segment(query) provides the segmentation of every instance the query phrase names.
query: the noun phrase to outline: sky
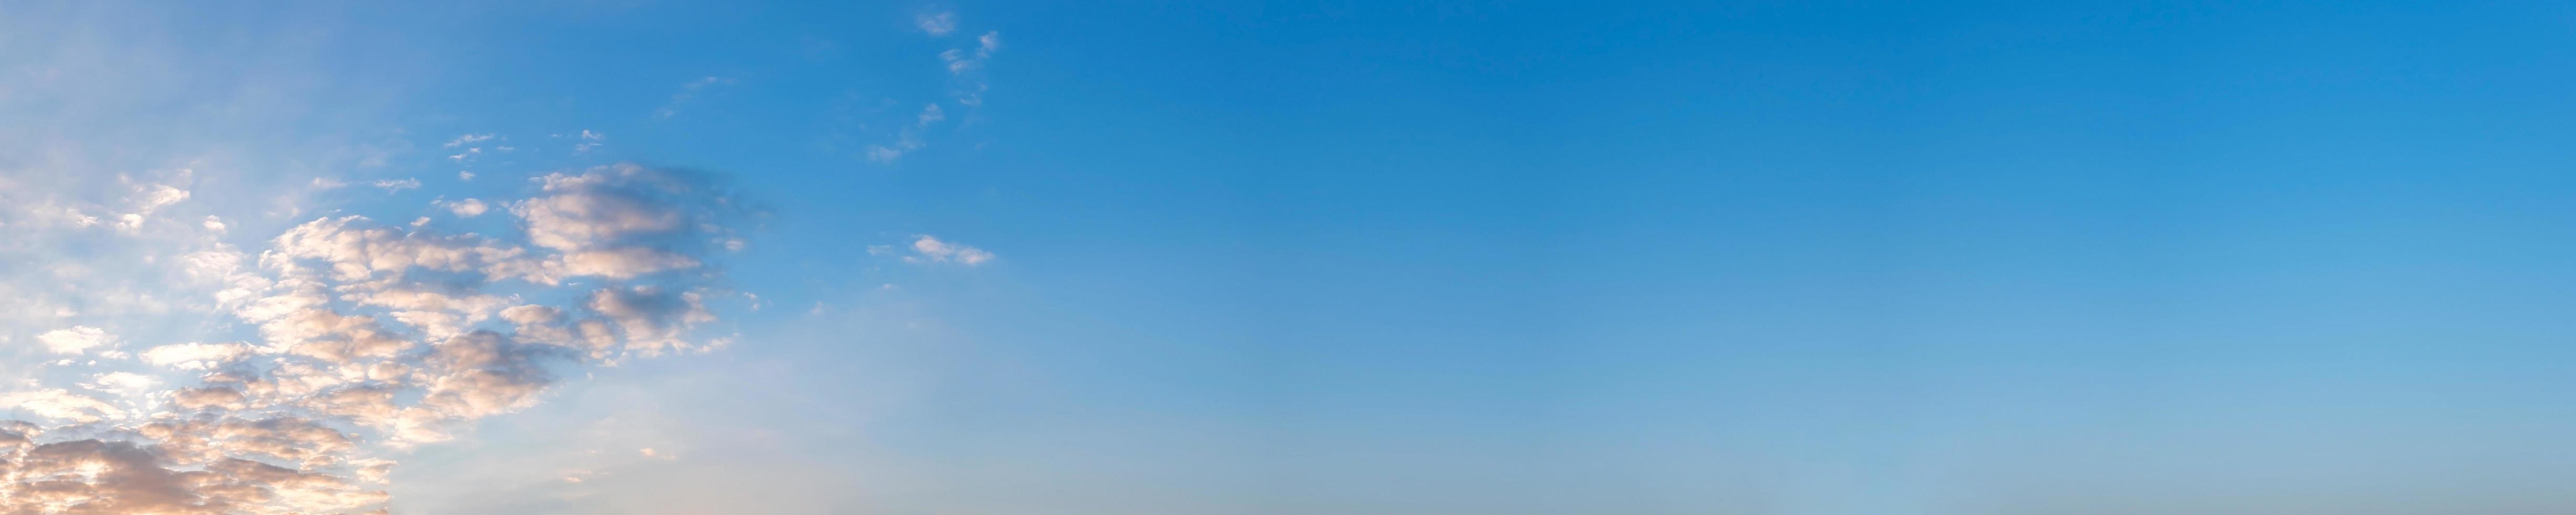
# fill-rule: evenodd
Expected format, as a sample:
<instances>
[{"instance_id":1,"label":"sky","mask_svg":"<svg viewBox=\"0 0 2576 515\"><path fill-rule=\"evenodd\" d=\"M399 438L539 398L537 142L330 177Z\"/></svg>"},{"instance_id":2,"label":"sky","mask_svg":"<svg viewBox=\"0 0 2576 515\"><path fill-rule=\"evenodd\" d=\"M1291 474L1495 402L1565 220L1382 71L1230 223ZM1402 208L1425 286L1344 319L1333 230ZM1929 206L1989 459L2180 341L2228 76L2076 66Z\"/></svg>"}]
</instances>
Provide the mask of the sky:
<instances>
[{"instance_id":1,"label":"sky","mask_svg":"<svg viewBox=\"0 0 2576 515\"><path fill-rule=\"evenodd\" d=\"M2576 7L2551 3L2249 2L688 2L603 0L554 2L0 3L0 513L991 514L2511 514L2576 512L2575 382L2576 164Z\"/></svg>"}]
</instances>

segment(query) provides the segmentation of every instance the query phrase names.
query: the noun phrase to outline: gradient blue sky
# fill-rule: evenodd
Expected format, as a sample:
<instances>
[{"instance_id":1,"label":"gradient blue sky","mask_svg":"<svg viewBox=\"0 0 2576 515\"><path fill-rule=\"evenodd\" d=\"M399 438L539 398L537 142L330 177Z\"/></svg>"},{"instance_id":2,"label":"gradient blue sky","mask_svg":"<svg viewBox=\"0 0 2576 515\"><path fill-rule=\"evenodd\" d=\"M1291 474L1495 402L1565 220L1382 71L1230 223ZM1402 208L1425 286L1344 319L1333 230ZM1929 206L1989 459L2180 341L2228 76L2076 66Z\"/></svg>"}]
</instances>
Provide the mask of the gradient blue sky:
<instances>
[{"instance_id":1,"label":"gradient blue sky","mask_svg":"<svg viewBox=\"0 0 2576 515\"><path fill-rule=\"evenodd\" d=\"M407 451L389 486L395 513L1367 513L1552 514L2531 513L2576 511L2576 381L2576 244L2576 7L2554 3L2362 2L1804 2L1472 3L870 2L783 4L603 2L213 5L0 4L0 173L27 198L113 203L129 176L195 169L190 208L225 217L239 246L336 211L396 222L437 213L432 200L526 196L528 177L619 162L693 171L759 211L720 281L760 299L717 309L738 340L718 351L580 368L529 409L484 419L464 438ZM80 245L0 254L0 278L32 292L51 260L91 260L118 247ZM7 313L9 347L88 319ZM990 253L990 260L938 259L911 247L924 236ZM128 335L128 348L213 338L170 328L164 342ZM409 178L418 188L382 192L365 183Z\"/></svg>"}]
</instances>

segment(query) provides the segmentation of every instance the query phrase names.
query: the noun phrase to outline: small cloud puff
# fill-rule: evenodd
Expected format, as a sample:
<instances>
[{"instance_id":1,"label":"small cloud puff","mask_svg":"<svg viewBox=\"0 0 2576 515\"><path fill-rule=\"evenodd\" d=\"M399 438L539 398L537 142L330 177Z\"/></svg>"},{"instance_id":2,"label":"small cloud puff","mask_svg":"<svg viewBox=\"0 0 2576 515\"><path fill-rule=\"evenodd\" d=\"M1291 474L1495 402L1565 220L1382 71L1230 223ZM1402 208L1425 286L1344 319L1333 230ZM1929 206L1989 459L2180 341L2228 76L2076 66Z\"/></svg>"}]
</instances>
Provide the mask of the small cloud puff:
<instances>
[{"instance_id":1,"label":"small cloud puff","mask_svg":"<svg viewBox=\"0 0 2576 515\"><path fill-rule=\"evenodd\" d=\"M487 212L490 207L487 203L477 199L468 198L463 200L439 202L433 204L450 211L460 217L469 218L479 216Z\"/></svg>"},{"instance_id":2,"label":"small cloud puff","mask_svg":"<svg viewBox=\"0 0 2576 515\"><path fill-rule=\"evenodd\" d=\"M906 262L917 263L954 263L970 266L978 265L996 258L994 254L980 249L956 243L941 240L929 235L918 235L910 246L914 254L903 258Z\"/></svg>"}]
</instances>

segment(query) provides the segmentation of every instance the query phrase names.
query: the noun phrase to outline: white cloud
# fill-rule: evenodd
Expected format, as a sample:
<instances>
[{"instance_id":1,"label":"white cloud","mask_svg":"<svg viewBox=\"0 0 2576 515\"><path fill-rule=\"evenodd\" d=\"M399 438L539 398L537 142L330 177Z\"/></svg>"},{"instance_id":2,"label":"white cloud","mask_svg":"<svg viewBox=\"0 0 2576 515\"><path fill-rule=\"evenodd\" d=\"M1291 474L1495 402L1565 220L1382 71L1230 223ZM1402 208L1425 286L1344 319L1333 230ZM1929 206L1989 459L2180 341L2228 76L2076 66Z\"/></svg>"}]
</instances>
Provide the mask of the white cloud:
<instances>
[{"instance_id":1,"label":"white cloud","mask_svg":"<svg viewBox=\"0 0 2576 515\"><path fill-rule=\"evenodd\" d=\"M512 212L525 220L531 244L566 251L590 249L626 237L664 234L683 229L684 213L662 208L647 197L660 188L638 179L637 174L649 172L641 167L627 165L593 170L579 175L553 174L539 179L547 195L513 204Z\"/></svg>"},{"instance_id":2,"label":"white cloud","mask_svg":"<svg viewBox=\"0 0 2576 515\"><path fill-rule=\"evenodd\" d=\"M456 148L466 145L494 139L496 135L491 133L479 134L473 134L469 133L458 136L443 145L444 148Z\"/></svg>"},{"instance_id":3,"label":"white cloud","mask_svg":"<svg viewBox=\"0 0 2576 515\"><path fill-rule=\"evenodd\" d=\"M479 216L488 211L489 205L480 200L468 198L463 200L443 202L435 204L450 211L460 217L465 217L469 218Z\"/></svg>"},{"instance_id":4,"label":"white cloud","mask_svg":"<svg viewBox=\"0 0 2576 515\"><path fill-rule=\"evenodd\" d=\"M70 328L53 330L39 335L38 339L52 352L60 354L78 354L95 347L111 345L115 339L102 328L88 326L75 326Z\"/></svg>"},{"instance_id":5,"label":"white cloud","mask_svg":"<svg viewBox=\"0 0 2576 515\"><path fill-rule=\"evenodd\" d=\"M941 240L929 235L918 235L910 246L913 254L904 258L907 262L920 263L954 263L970 266L979 265L995 258L994 254L977 248Z\"/></svg>"},{"instance_id":6,"label":"white cloud","mask_svg":"<svg viewBox=\"0 0 2576 515\"><path fill-rule=\"evenodd\" d=\"M137 396L150 392L160 381L152 377L128 372L110 372L95 375L88 386L96 390L124 396Z\"/></svg>"},{"instance_id":7,"label":"white cloud","mask_svg":"<svg viewBox=\"0 0 2576 515\"><path fill-rule=\"evenodd\" d=\"M92 398L72 393L64 389L39 390L0 394L0 406L6 406L40 417L83 423L95 422L106 419L119 419L127 416L127 412L109 403Z\"/></svg>"},{"instance_id":8,"label":"white cloud","mask_svg":"<svg viewBox=\"0 0 2576 515\"><path fill-rule=\"evenodd\" d=\"M139 187L138 211L146 213L189 199L191 192L167 185L156 185L145 187Z\"/></svg>"},{"instance_id":9,"label":"white cloud","mask_svg":"<svg viewBox=\"0 0 2576 515\"><path fill-rule=\"evenodd\" d=\"M413 189L418 188L422 185L418 179L411 178L396 180L377 180L370 183L373 186L384 189L388 192L393 192L405 189Z\"/></svg>"},{"instance_id":10,"label":"white cloud","mask_svg":"<svg viewBox=\"0 0 2576 515\"><path fill-rule=\"evenodd\" d=\"M869 159L881 163L892 163L908 153L926 146L922 139L921 133L932 125L946 119L945 111L937 104L926 104L916 116L914 122L899 132L897 140L891 144L870 146L867 150Z\"/></svg>"},{"instance_id":11,"label":"white cloud","mask_svg":"<svg viewBox=\"0 0 2576 515\"><path fill-rule=\"evenodd\" d=\"M943 12L927 13L917 16L915 22L917 28L933 36L944 36L953 32L957 27L956 16L954 12L941 11Z\"/></svg>"},{"instance_id":12,"label":"white cloud","mask_svg":"<svg viewBox=\"0 0 2576 515\"><path fill-rule=\"evenodd\" d=\"M983 95L991 89L984 75L985 64L1004 46L998 31L988 31L976 38L973 46L942 51L939 56L951 76L950 98L958 105L971 109L982 105ZM892 141L868 145L863 148L863 154L869 161L890 165L908 154L927 146L926 130L931 124L948 119L949 114L937 104L929 104L910 123L904 124L896 132ZM916 20L916 26L935 36L944 36L958 29L955 13L942 11L920 15Z\"/></svg>"},{"instance_id":13,"label":"white cloud","mask_svg":"<svg viewBox=\"0 0 2576 515\"><path fill-rule=\"evenodd\" d=\"M130 234L139 233L151 214L158 210L184 201L190 197L191 192L164 184L134 185L134 194L126 200L131 207L131 212L117 215L115 226L120 231ZM85 226L95 223L94 219L88 219L77 225ZM188 170L181 170L179 175L183 177L188 174Z\"/></svg>"},{"instance_id":14,"label":"white cloud","mask_svg":"<svg viewBox=\"0 0 2576 515\"><path fill-rule=\"evenodd\" d=\"M1002 47L998 31L987 33L977 38L978 45L971 49L954 49L942 52L941 57L946 62L951 73L961 75L978 69Z\"/></svg>"},{"instance_id":15,"label":"white cloud","mask_svg":"<svg viewBox=\"0 0 2576 515\"><path fill-rule=\"evenodd\" d=\"M0 177L0 269L0 326L19 357L0 361L0 420L0 444L0 513L382 513L392 461L405 447L467 436L477 418L537 406L560 377L616 360L713 347L711 304L739 297L712 292L718 242L732 240L716 194L693 183L608 171L593 183L536 196L636 194L638 220L679 212L677 224L628 230L573 203L551 205L560 220L592 229L546 231L579 249L534 245L524 219L505 215L526 196L515 179L468 185L502 218L478 219L488 234L459 234L374 222L412 220L420 204L388 205L358 186L398 189L436 187L375 170L432 170L444 160L499 163L501 137L479 133L423 145L384 127L376 80L312 82L295 77L334 76L294 64L339 38L235 38L201 51L152 35L166 15L105 6L77 9L130 27L56 23L46 17L0 17L0 33L9 34L12 78L0 110L28 116L1 129L0 154L15 157ZM516 327L499 312L517 306L543 306L556 315ZM286 56L213 66L164 66L226 55ZM207 180L192 184L166 175L173 162L203 169ZM587 131L557 148L591 150L605 138ZM171 344L218 333L243 342ZM587 272L603 279L555 281Z\"/></svg>"},{"instance_id":16,"label":"white cloud","mask_svg":"<svg viewBox=\"0 0 2576 515\"><path fill-rule=\"evenodd\" d=\"M39 227L48 226L66 226L76 228L84 228L94 226L100 223L100 218L85 213L76 208L56 205L49 202L30 206L26 211L28 221Z\"/></svg>"},{"instance_id":17,"label":"white cloud","mask_svg":"<svg viewBox=\"0 0 2576 515\"><path fill-rule=\"evenodd\" d=\"M683 176L631 164L543 176L535 198L497 204L474 198L439 204L453 211L475 201L489 212L506 205L521 227L510 239L384 226L357 214L324 217L288 228L254 258L225 244L192 240L165 265L215 292L214 308L256 329L257 342L165 344L132 354L99 351L118 340L104 324L73 326L40 334L33 340L58 353L96 355L98 359L61 359L60 367L114 367L114 360L131 359L158 369L200 372L191 380L112 368L72 375L74 389L32 382L0 397L7 413L43 424L0 421L0 462L37 475L0 477L0 492L24 492L32 480L85 493L81 501L106 512L224 513L334 513L379 509L389 497L367 486L388 479L391 452L454 438L476 419L527 409L542 403L558 368L712 349L731 338L701 338L696 329L716 321L708 300L749 298L709 292L703 273L656 276L649 285L579 286L558 278L585 276L625 279L707 267L705 256L740 240L722 225L731 202ZM186 473L186 484L126 481L117 478ZM86 277L95 271L73 263L48 268L59 277ZM48 440L45 428L84 423L108 433L66 431ZM28 511L24 498L0 498L0 512ZM46 467L85 467L105 473L63 476ZM574 299L559 305L529 304L521 297Z\"/></svg>"},{"instance_id":18,"label":"white cloud","mask_svg":"<svg viewBox=\"0 0 2576 515\"><path fill-rule=\"evenodd\" d=\"M945 119L944 111L936 104L930 104L925 106L923 110L917 117L917 125L925 126Z\"/></svg>"},{"instance_id":19,"label":"white cloud","mask_svg":"<svg viewBox=\"0 0 2576 515\"><path fill-rule=\"evenodd\" d=\"M495 272L517 271L525 251L491 240L466 235L446 236L402 232L374 226L363 216L320 219L295 227L275 239L276 251L281 257L319 259L330 261L335 277L350 280L360 280L386 274L395 277L412 267L450 272L478 271Z\"/></svg>"},{"instance_id":20,"label":"white cloud","mask_svg":"<svg viewBox=\"0 0 2576 515\"><path fill-rule=\"evenodd\" d=\"M940 56L955 79L951 94L961 105L972 107L981 105L983 94L990 89L981 72L987 62L1003 46L998 32L989 32L977 38L978 45L971 49L953 49L942 52Z\"/></svg>"},{"instance_id":21,"label":"white cloud","mask_svg":"<svg viewBox=\"0 0 2576 515\"><path fill-rule=\"evenodd\" d=\"M140 352L139 358L146 363L156 366L189 370L207 370L252 354L253 350L249 345L241 343L222 343L218 344L186 343L157 347Z\"/></svg>"},{"instance_id":22,"label":"white cloud","mask_svg":"<svg viewBox=\"0 0 2576 515\"><path fill-rule=\"evenodd\" d=\"M871 146L865 151L869 160L881 163L890 163L899 159L909 148L918 148L918 144L910 144L897 147L879 146Z\"/></svg>"},{"instance_id":23,"label":"white cloud","mask_svg":"<svg viewBox=\"0 0 2576 515\"><path fill-rule=\"evenodd\" d=\"M564 273L571 275L589 275L620 279L625 279L661 271L699 267L700 262L683 255L648 248L630 247L607 250L590 250L568 253L561 258Z\"/></svg>"}]
</instances>

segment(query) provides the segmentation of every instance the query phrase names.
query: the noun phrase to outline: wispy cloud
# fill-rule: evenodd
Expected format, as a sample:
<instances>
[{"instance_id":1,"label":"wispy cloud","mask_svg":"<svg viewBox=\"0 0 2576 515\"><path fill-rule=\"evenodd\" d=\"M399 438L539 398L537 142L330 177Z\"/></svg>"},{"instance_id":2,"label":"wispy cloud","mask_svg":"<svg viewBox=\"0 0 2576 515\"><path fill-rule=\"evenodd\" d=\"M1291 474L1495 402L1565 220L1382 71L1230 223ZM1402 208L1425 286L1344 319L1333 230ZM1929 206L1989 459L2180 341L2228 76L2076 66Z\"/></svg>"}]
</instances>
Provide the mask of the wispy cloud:
<instances>
[{"instance_id":1,"label":"wispy cloud","mask_svg":"<svg viewBox=\"0 0 2576 515\"><path fill-rule=\"evenodd\" d=\"M946 119L944 111L938 104L926 104L915 117L914 121L899 131L895 141L887 144L873 145L867 149L868 158L879 163L892 163L908 153L926 146L923 133L933 125Z\"/></svg>"},{"instance_id":2,"label":"wispy cloud","mask_svg":"<svg viewBox=\"0 0 2576 515\"><path fill-rule=\"evenodd\" d=\"M704 90L714 86L731 84L735 82L733 79L707 76L683 84L678 92L673 94L665 105L655 111L654 116L657 120L668 119L678 114L681 106L690 101Z\"/></svg>"},{"instance_id":3,"label":"wispy cloud","mask_svg":"<svg viewBox=\"0 0 2576 515\"><path fill-rule=\"evenodd\" d=\"M369 183L372 186L392 192L408 189L415 189L421 187L421 182L415 178L406 178L404 179L390 179L376 180Z\"/></svg>"},{"instance_id":4,"label":"wispy cloud","mask_svg":"<svg viewBox=\"0 0 2576 515\"><path fill-rule=\"evenodd\" d=\"M955 31L957 27L956 13L948 11L919 14L915 20L916 27L933 36L944 36Z\"/></svg>"},{"instance_id":5,"label":"wispy cloud","mask_svg":"<svg viewBox=\"0 0 2576 515\"><path fill-rule=\"evenodd\" d=\"M496 135L491 133L479 134L473 134L469 133L457 137L443 144L443 148L457 148L471 144L494 139Z\"/></svg>"},{"instance_id":6,"label":"wispy cloud","mask_svg":"<svg viewBox=\"0 0 2576 515\"><path fill-rule=\"evenodd\" d=\"M457 216L469 218L480 216L489 210L489 205L481 200L469 198L457 201L443 201L434 203L434 205L448 210Z\"/></svg>"},{"instance_id":7,"label":"wispy cloud","mask_svg":"<svg viewBox=\"0 0 2576 515\"><path fill-rule=\"evenodd\" d=\"M574 153L586 153L604 144L606 138L604 134L585 129L571 136L575 142ZM549 137L560 138L567 137L563 134L554 134Z\"/></svg>"},{"instance_id":8,"label":"wispy cloud","mask_svg":"<svg viewBox=\"0 0 2576 515\"><path fill-rule=\"evenodd\" d=\"M982 105L984 94L991 89L984 73L985 65L1003 46L999 33L993 30L977 37L974 46L943 51L939 56L951 78L950 100L967 109L969 114ZM883 164L892 164L908 154L928 146L927 133L932 126L949 118L949 113L937 103L925 105L910 122L896 130L894 141L866 146L865 155L869 160ZM933 36L943 36L956 29L955 16L951 11L921 15L915 22Z\"/></svg>"},{"instance_id":9,"label":"wispy cloud","mask_svg":"<svg viewBox=\"0 0 2576 515\"><path fill-rule=\"evenodd\" d=\"M976 266L995 259L995 254L981 249L961 244L942 240L929 235L916 235L914 239L908 246L910 253L902 258L905 262L916 263L950 263L968 266Z\"/></svg>"},{"instance_id":10,"label":"wispy cloud","mask_svg":"<svg viewBox=\"0 0 2576 515\"><path fill-rule=\"evenodd\" d=\"M940 56L954 79L952 95L960 104L972 107L981 105L983 94L989 90L989 84L983 74L985 65L1003 46L998 32L988 32L978 38L975 47L946 50Z\"/></svg>"}]
</instances>

